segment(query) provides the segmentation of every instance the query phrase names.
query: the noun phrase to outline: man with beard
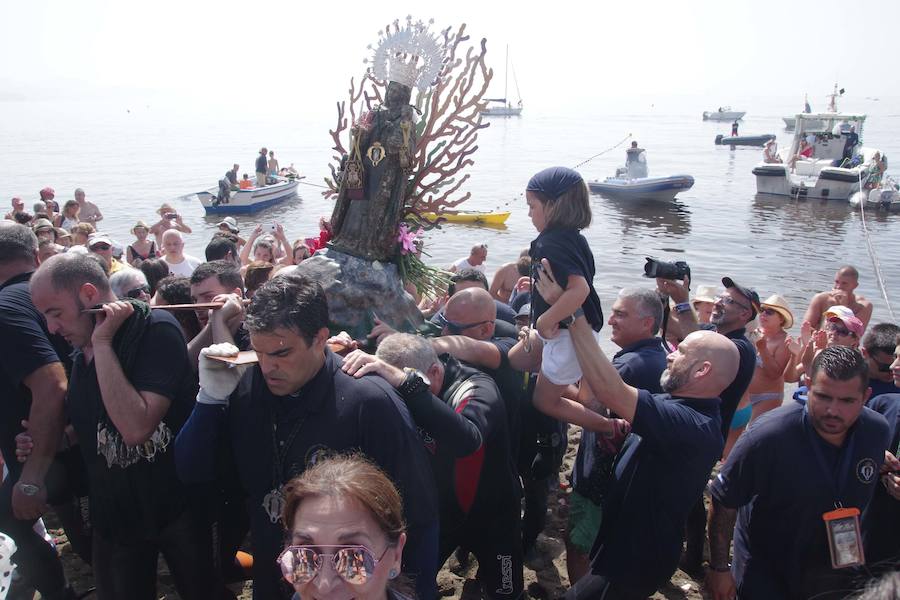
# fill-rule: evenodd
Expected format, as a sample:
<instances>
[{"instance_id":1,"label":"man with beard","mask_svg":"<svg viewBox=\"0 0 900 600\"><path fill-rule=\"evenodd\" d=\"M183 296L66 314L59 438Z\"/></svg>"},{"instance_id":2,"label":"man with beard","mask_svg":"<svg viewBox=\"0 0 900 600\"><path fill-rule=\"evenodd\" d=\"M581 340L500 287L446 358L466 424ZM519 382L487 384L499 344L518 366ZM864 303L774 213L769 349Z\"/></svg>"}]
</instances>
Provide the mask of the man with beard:
<instances>
[{"instance_id":1,"label":"man with beard","mask_svg":"<svg viewBox=\"0 0 900 600\"><path fill-rule=\"evenodd\" d=\"M869 396L867 363L858 350L845 346L829 346L812 361L810 393L805 407L794 402L765 414L742 434L717 477L711 484L712 502L709 521L710 569L706 580L714 600L737 598L844 598L853 588L857 571L848 567L863 564L858 516L866 508L878 484L879 473L890 439L888 426L883 416L864 406ZM729 550L734 536L734 563L729 565Z\"/></svg>"},{"instance_id":2,"label":"man with beard","mask_svg":"<svg viewBox=\"0 0 900 600\"><path fill-rule=\"evenodd\" d=\"M724 443L721 434L718 396L734 378L740 359L736 347L724 336L706 331L691 333L667 359L667 367L660 380L664 394L655 394L627 385L596 343L589 323L579 315L569 329L584 376L599 401L631 424L631 432L623 444L613 469L613 481L603 500L603 520L591 552L591 570L569 590L566 599L607 598L646 598L669 580L677 567L682 545L684 522L706 483L713 465L720 458Z\"/></svg>"}]
</instances>

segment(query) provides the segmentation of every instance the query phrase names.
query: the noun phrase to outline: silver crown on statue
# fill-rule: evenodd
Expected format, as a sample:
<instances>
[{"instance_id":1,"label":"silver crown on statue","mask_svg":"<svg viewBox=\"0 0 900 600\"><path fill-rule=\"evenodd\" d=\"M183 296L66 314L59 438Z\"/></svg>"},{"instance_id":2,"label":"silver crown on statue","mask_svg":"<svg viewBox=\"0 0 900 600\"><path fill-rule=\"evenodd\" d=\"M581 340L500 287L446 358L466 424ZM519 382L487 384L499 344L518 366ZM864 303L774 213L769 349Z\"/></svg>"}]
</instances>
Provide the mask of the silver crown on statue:
<instances>
[{"instance_id":1,"label":"silver crown on statue","mask_svg":"<svg viewBox=\"0 0 900 600\"><path fill-rule=\"evenodd\" d=\"M401 27L399 20L394 21L393 26L389 26L383 31L379 31L379 40L371 58L363 61L370 64L371 72L377 80L397 82L410 88L418 88L422 93L436 82L444 63L444 46L428 29L434 20L429 20L428 25L420 20L413 23L411 16L406 16L406 25ZM372 50L372 44L367 47Z\"/></svg>"}]
</instances>

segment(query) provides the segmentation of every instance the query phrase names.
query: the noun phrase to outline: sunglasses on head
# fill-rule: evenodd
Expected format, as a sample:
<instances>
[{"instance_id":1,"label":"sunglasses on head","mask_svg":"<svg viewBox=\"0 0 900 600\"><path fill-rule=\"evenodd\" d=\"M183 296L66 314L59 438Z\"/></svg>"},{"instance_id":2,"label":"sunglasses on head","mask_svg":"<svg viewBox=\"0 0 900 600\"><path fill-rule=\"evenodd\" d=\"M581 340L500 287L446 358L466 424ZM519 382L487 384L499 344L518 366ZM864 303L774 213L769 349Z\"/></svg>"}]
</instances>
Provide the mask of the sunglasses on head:
<instances>
[{"instance_id":1,"label":"sunglasses on head","mask_svg":"<svg viewBox=\"0 0 900 600\"><path fill-rule=\"evenodd\" d=\"M108 250L112 247L108 244L102 243L99 243L91 245L90 249L93 250Z\"/></svg>"},{"instance_id":2,"label":"sunglasses on head","mask_svg":"<svg viewBox=\"0 0 900 600\"><path fill-rule=\"evenodd\" d=\"M458 334L467 329L491 322L490 320L485 320L473 323L465 324L458 323L447 319L443 313L438 313L437 318L441 325L446 328L452 334Z\"/></svg>"},{"instance_id":3,"label":"sunglasses on head","mask_svg":"<svg viewBox=\"0 0 900 600\"><path fill-rule=\"evenodd\" d=\"M125 293L125 297L132 299L139 299L143 292L144 293L149 294L150 290L149 286L141 286L130 290Z\"/></svg>"},{"instance_id":4,"label":"sunglasses on head","mask_svg":"<svg viewBox=\"0 0 900 600\"><path fill-rule=\"evenodd\" d=\"M378 563L382 560L390 546L385 551L380 558L375 558L374 553L365 546L355 545L317 546L311 545L294 545L286 547L278 559L278 563L285 579L292 584L305 584L313 580L323 568L326 557L330 559L335 572L341 579L352 585L364 585L373 577ZM334 549L331 553L319 552L323 548Z\"/></svg>"}]
</instances>

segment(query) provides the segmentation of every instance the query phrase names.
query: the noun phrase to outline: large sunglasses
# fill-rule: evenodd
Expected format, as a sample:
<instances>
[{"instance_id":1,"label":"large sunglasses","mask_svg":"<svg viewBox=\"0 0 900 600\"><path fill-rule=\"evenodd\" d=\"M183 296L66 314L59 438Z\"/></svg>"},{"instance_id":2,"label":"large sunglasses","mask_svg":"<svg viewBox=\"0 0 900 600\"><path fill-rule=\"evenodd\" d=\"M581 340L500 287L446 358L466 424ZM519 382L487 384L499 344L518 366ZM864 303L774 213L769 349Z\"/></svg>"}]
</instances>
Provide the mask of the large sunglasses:
<instances>
[{"instance_id":1,"label":"large sunglasses","mask_svg":"<svg viewBox=\"0 0 900 600\"><path fill-rule=\"evenodd\" d=\"M438 313L437 318L442 327L446 327L451 334L458 334L467 329L492 322L489 320L485 320L473 323L465 324L458 323L447 319L443 313Z\"/></svg>"},{"instance_id":2,"label":"large sunglasses","mask_svg":"<svg viewBox=\"0 0 900 600\"><path fill-rule=\"evenodd\" d=\"M125 297L132 299L139 299L143 293L149 294L150 290L149 286L142 286L129 290L125 293Z\"/></svg>"},{"instance_id":3,"label":"large sunglasses","mask_svg":"<svg viewBox=\"0 0 900 600\"><path fill-rule=\"evenodd\" d=\"M735 304L745 309L750 310L751 307L747 305L737 301L729 295L723 294L716 297L725 305L730 305Z\"/></svg>"},{"instance_id":4,"label":"large sunglasses","mask_svg":"<svg viewBox=\"0 0 900 600\"><path fill-rule=\"evenodd\" d=\"M879 361L870 355L869 358L877 367L879 372L891 372L891 366L894 361L889 362L887 363L883 363Z\"/></svg>"},{"instance_id":5,"label":"large sunglasses","mask_svg":"<svg viewBox=\"0 0 900 600\"><path fill-rule=\"evenodd\" d=\"M302 585L310 582L318 575L324 565L325 558L329 556L336 574L346 582L352 585L364 585L373 577L378 564L383 558L390 546L376 559L372 551L362 545L339 545L331 546L294 545L286 547L277 560L285 580L294 585ZM318 552L322 548L334 549L331 553Z\"/></svg>"}]
</instances>

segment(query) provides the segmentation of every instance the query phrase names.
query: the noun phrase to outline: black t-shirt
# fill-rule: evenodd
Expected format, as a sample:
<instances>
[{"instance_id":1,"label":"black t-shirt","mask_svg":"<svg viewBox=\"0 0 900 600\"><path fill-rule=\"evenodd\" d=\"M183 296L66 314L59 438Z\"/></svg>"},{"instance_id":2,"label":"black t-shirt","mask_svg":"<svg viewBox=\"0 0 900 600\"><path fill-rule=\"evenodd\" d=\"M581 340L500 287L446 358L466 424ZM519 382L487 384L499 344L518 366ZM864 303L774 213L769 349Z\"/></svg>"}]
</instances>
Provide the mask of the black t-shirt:
<instances>
[{"instance_id":1,"label":"black t-shirt","mask_svg":"<svg viewBox=\"0 0 900 600\"><path fill-rule=\"evenodd\" d=\"M900 559L900 502L889 495L883 485L876 485L875 493L865 513L863 523L866 562L871 565L897 563ZM887 420L890 432L890 442L888 450L900 458L900 394L884 394L869 400L868 407L881 414Z\"/></svg>"},{"instance_id":2,"label":"black t-shirt","mask_svg":"<svg viewBox=\"0 0 900 600\"><path fill-rule=\"evenodd\" d=\"M639 389L646 390L653 394L661 393L660 376L667 366L666 359L667 354L662 346L662 341L658 336L639 341L622 349L613 356L612 363L625 383ZM587 490L593 488L592 483L599 483L588 479L606 478L601 465L596 461L602 459L599 450L596 446L596 433L589 430L583 430L577 452L575 465L572 472L572 484L574 490L588 496Z\"/></svg>"},{"instance_id":3,"label":"black t-shirt","mask_svg":"<svg viewBox=\"0 0 900 600\"><path fill-rule=\"evenodd\" d=\"M283 546L284 533L281 523L272 523L262 507L263 499L273 488L273 474L272 421L276 422L278 447L283 447L293 430L299 427L283 461L283 472L280 484L301 473L309 466L327 456L357 450L361 451L387 473L397 485L403 499L404 513L412 535L414 529L437 523L437 501L434 481L425 451L405 404L391 387L380 377L370 376L357 379L341 371L342 359L327 350L324 366L300 391L297 397L275 395L270 392L257 365L247 371L232 396L227 411L227 432L241 484L247 496L254 556L254 596L258 598L278 598L281 575L275 561Z\"/></svg>"},{"instance_id":4,"label":"black t-shirt","mask_svg":"<svg viewBox=\"0 0 900 600\"><path fill-rule=\"evenodd\" d=\"M68 364L68 356L71 350L66 342L61 337L49 334L44 318L32 304L29 288L30 272L10 278L0 288L0 338L5 346L0 354L0 441L0 451L6 464L16 465L15 448L15 436L22 431L21 421L28 418L31 402L31 392L23 382L32 372L46 365L63 361Z\"/></svg>"},{"instance_id":5,"label":"black t-shirt","mask_svg":"<svg viewBox=\"0 0 900 600\"><path fill-rule=\"evenodd\" d=\"M225 177L231 185L238 185L238 180L236 172L232 170L226 171Z\"/></svg>"},{"instance_id":6,"label":"black t-shirt","mask_svg":"<svg viewBox=\"0 0 900 600\"><path fill-rule=\"evenodd\" d=\"M740 596L750 598L806 598L828 590L837 574L831 567L823 514L835 508L835 480L844 482L840 500L844 507L865 509L878 483L878 474L888 443L888 428L883 417L865 407L841 449L828 444L812 428L804 405L792 404L770 411L753 422L739 438L722 469L710 487L713 498L727 508L739 509L734 536L733 571ZM816 454L816 447L833 473L826 474Z\"/></svg>"},{"instance_id":7,"label":"black t-shirt","mask_svg":"<svg viewBox=\"0 0 900 600\"><path fill-rule=\"evenodd\" d=\"M900 394L900 388L894 385L893 381L886 382L871 378L869 380L869 386L872 390L869 403L877 397L884 394Z\"/></svg>"},{"instance_id":8,"label":"black t-shirt","mask_svg":"<svg viewBox=\"0 0 900 600\"><path fill-rule=\"evenodd\" d=\"M593 573L606 576L621 589L648 596L669 579L676 569L681 552L684 526L687 516L705 487L712 468L721 455L724 444L720 433L719 399L672 398L669 394L653 394L640 389L632 430L619 453L613 474L615 481L603 504L603 518L600 530L591 553Z\"/></svg>"},{"instance_id":9,"label":"black t-shirt","mask_svg":"<svg viewBox=\"0 0 900 600\"><path fill-rule=\"evenodd\" d=\"M603 318L600 300L594 288L595 265L593 255L585 237L575 229L547 228L531 243L529 255L532 260L532 278L539 278L539 266L543 258L548 259L552 269L554 278L561 287L566 288L569 276L575 275L583 277L589 286L589 292L582 306L586 318L595 331L600 331L603 325ZM548 310L549 304L543 299L535 287L532 291L532 312L535 320Z\"/></svg>"},{"instance_id":10,"label":"black t-shirt","mask_svg":"<svg viewBox=\"0 0 900 600\"><path fill-rule=\"evenodd\" d=\"M720 395L722 403L720 408L722 421L722 431L723 439L727 439L731 422L740 401L750 384L756 369L757 353L755 346L745 336L745 327L722 335L732 340L738 349L740 358L738 371L734 379Z\"/></svg>"},{"instance_id":11,"label":"black t-shirt","mask_svg":"<svg viewBox=\"0 0 900 600\"><path fill-rule=\"evenodd\" d=\"M104 537L125 543L152 538L182 513L185 507L185 495L175 472L174 457L174 439L191 410L196 392L196 379L188 361L186 344L180 327L174 317L164 311L151 311L149 325L138 343L137 355L153 359L136 361L131 373L125 374L137 392L153 392L169 399L172 403L162 421L172 435L168 446L158 449L152 461L142 459L124 468L117 465L108 466L105 458L97 453L98 423L102 399L94 361L86 365L83 353L77 349L73 356L73 367L67 398L67 410L78 437L81 451L87 468L90 485L91 522L95 530Z\"/></svg>"},{"instance_id":12,"label":"black t-shirt","mask_svg":"<svg viewBox=\"0 0 900 600\"><path fill-rule=\"evenodd\" d=\"M267 173L267 159L265 155L261 154L256 160L255 164L255 168L257 173Z\"/></svg>"},{"instance_id":13,"label":"black t-shirt","mask_svg":"<svg viewBox=\"0 0 900 600\"><path fill-rule=\"evenodd\" d=\"M508 427L512 456L517 458L521 431L521 406L527 385L524 372L515 369L509 364L508 352L518 343L514 337L496 335L488 342L496 347L501 357L501 362L497 370L484 367L479 368L493 379L504 402L507 415Z\"/></svg>"}]
</instances>

